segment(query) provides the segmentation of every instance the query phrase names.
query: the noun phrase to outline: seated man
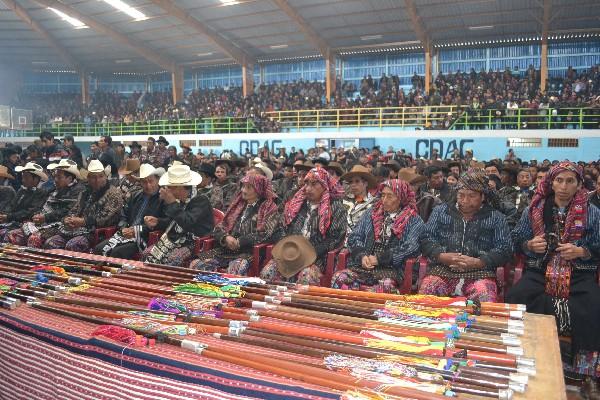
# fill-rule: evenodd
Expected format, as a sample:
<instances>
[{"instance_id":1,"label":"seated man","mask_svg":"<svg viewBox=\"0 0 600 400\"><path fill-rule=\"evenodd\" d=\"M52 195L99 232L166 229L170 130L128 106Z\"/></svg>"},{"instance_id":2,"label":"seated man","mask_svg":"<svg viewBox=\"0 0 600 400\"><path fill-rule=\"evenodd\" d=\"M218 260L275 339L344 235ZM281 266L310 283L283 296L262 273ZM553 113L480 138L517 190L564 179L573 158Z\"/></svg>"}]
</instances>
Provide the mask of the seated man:
<instances>
[{"instance_id":1,"label":"seated man","mask_svg":"<svg viewBox=\"0 0 600 400\"><path fill-rule=\"evenodd\" d=\"M350 194L344 198L343 203L346 208L347 212L348 229L347 234L350 235L352 231L366 211L370 209L375 202L375 198L369 193L369 189L374 189L376 186L376 178L364 167L360 165L355 165L351 171L341 176L342 181L348 182Z\"/></svg>"},{"instance_id":2,"label":"seated man","mask_svg":"<svg viewBox=\"0 0 600 400\"><path fill-rule=\"evenodd\" d=\"M507 294L507 302L525 304L528 312L555 315L559 335L570 335L572 339L572 360L562 359L571 369L584 375L599 376L600 328L600 289L597 283L597 272L600 261L600 209L589 205L587 191L582 187L583 177L582 169L572 162L562 162L552 168L539 184L529 207L524 211L518 225L512 233L516 249L526 255L526 270L522 278Z\"/></svg>"},{"instance_id":3,"label":"seated man","mask_svg":"<svg viewBox=\"0 0 600 400\"><path fill-rule=\"evenodd\" d=\"M163 211L163 206L162 202L159 198L159 179L165 172L163 168L155 168L150 164L142 164L137 173L131 174L133 178L141 182L142 191L136 193L126 202L121 214L120 220L118 224L119 231L110 238L96 245L94 253L124 259L131 259L136 253L141 252L145 249L150 230L144 223L145 217L150 216L161 218L165 218Z\"/></svg>"},{"instance_id":4,"label":"seated man","mask_svg":"<svg viewBox=\"0 0 600 400\"><path fill-rule=\"evenodd\" d=\"M226 213L222 223L215 228L213 235L218 245L214 249L201 253L199 259L189 264L191 268L203 270L215 270L226 269L229 274L246 275L252 262L252 247L257 244L271 241L272 237L280 222L280 218L274 199L274 194L269 180L261 175L246 175L241 181L242 187Z\"/></svg>"},{"instance_id":5,"label":"seated man","mask_svg":"<svg viewBox=\"0 0 600 400\"><path fill-rule=\"evenodd\" d=\"M99 160L91 160L88 166L88 187L80 193L76 203L56 229L56 234L52 235L44 242L43 247L51 249L62 248L73 251L82 252L88 252L90 248L91 235L95 229L113 226L117 224L123 204L122 196L118 188L110 185L108 179L111 174L109 165L105 168Z\"/></svg>"},{"instance_id":6,"label":"seated man","mask_svg":"<svg viewBox=\"0 0 600 400\"><path fill-rule=\"evenodd\" d=\"M348 269L336 272L332 281L332 287L343 289L354 289L374 291L395 292L403 280L404 264L407 258L413 257L419 254L419 241L425 225L417 212L415 196L408 183L397 179L384 182L380 197L371 209L367 210L349 236L347 245L351 253L351 258Z\"/></svg>"},{"instance_id":7,"label":"seated man","mask_svg":"<svg viewBox=\"0 0 600 400\"><path fill-rule=\"evenodd\" d=\"M194 235L203 236L211 232L214 226L213 211L208 198L204 195L197 195L192 198L192 189L199 185L202 179L198 173L191 171L187 165L174 165L160 178L159 183L161 187L159 196L164 204L164 213L167 219L159 219L150 215L145 218L145 223L148 228L163 230L163 234L156 244L147 248L143 253L142 259L147 262L180 266L186 265L192 257L194 246Z\"/></svg>"},{"instance_id":8,"label":"seated man","mask_svg":"<svg viewBox=\"0 0 600 400\"><path fill-rule=\"evenodd\" d=\"M304 180L304 184L290 201L286 202L283 218L283 236L296 235L301 235L308 239L316 252L316 262L304 268L288 280L303 284L318 285L324 270L324 262L327 252L341 247L345 239L347 226L346 213L341 200L344 194L342 189L338 182L333 180L325 169L319 168L314 168L309 171ZM286 280L279 270L277 260L271 260L263 269L260 275L262 279L269 281L279 281Z\"/></svg>"},{"instance_id":9,"label":"seated man","mask_svg":"<svg viewBox=\"0 0 600 400\"><path fill-rule=\"evenodd\" d=\"M38 187L41 181L47 181L48 177L44 172L42 167L38 164L30 162L23 166L16 166L15 171L21 174L21 180L22 186L17 192L11 203L9 204L8 209L0 210L0 238L5 241L7 232L20 226L24 222L31 219L35 213L41 209L48 197L48 193L42 189Z\"/></svg>"},{"instance_id":10,"label":"seated man","mask_svg":"<svg viewBox=\"0 0 600 400\"><path fill-rule=\"evenodd\" d=\"M58 227L63 219L75 204L84 187L80 182L82 178L76 162L72 160L65 159L61 159L59 163L53 163L48 166L48 170L53 171L54 183L55 188L50 194L42 208L33 215L31 222L26 222L21 227L9 231L7 235L7 239L10 243L18 245L26 245L32 247L40 248L44 241L50 236L44 236L50 233L56 233L52 228Z\"/></svg>"},{"instance_id":11,"label":"seated man","mask_svg":"<svg viewBox=\"0 0 600 400\"><path fill-rule=\"evenodd\" d=\"M430 262L428 273L421 283L419 293L446 296L452 295L465 296L472 300L491 302L497 301L496 268L512 259L512 242L510 238L510 231L504 215L497 211L489 204L490 196L487 178L482 172L468 172L461 175L457 184L457 201L435 207L428 221L421 244L422 253L429 258Z\"/></svg>"},{"instance_id":12,"label":"seated man","mask_svg":"<svg viewBox=\"0 0 600 400\"><path fill-rule=\"evenodd\" d=\"M10 205L16 196L15 190L9 185L5 186L4 183L15 179L14 176L9 173L7 167L3 165L0 165L0 210L9 210Z\"/></svg>"},{"instance_id":13,"label":"seated man","mask_svg":"<svg viewBox=\"0 0 600 400\"><path fill-rule=\"evenodd\" d=\"M498 196L503 200L511 203L517 209L517 218L519 218L524 210L529 204L531 198L532 198L534 190L532 177L529 169L520 169L517 174L515 186L503 186L498 192Z\"/></svg>"},{"instance_id":14,"label":"seated man","mask_svg":"<svg viewBox=\"0 0 600 400\"><path fill-rule=\"evenodd\" d=\"M117 186L121 192L123 196L125 203L133 196L139 193L142 189L140 180L135 177L133 173L138 173L140 168L140 160L134 158L126 159L125 166L118 170L121 177Z\"/></svg>"}]
</instances>

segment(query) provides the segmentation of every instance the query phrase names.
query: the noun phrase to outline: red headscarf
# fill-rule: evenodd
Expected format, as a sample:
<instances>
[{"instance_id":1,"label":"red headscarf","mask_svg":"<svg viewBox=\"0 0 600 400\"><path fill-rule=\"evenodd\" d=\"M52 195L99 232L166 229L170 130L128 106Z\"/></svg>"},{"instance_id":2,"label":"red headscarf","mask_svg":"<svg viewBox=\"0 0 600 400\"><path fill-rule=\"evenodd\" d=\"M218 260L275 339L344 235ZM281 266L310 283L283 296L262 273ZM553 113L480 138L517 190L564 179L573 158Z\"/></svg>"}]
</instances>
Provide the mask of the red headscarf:
<instances>
[{"instance_id":1,"label":"red headscarf","mask_svg":"<svg viewBox=\"0 0 600 400\"><path fill-rule=\"evenodd\" d=\"M403 180L397 179L391 179L382 183L379 188L379 193L386 187L392 190L400 200L400 205L402 209L395 219L392 228L393 233L400 239L411 217L418 215L416 204L415 195L409 184ZM383 206L383 202L380 198L373 207L371 216L374 229L375 241L380 238L385 215Z\"/></svg>"},{"instance_id":2,"label":"red headscarf","mask_svg":"<svg viewBox=\"0 0 600 400\"><path fill-rule=\"evenodd\" d=\"M331 223L332 212L331 211L331 200L342 198L344 194L343 188L337 180L333 179L325 169L318 167L310 170L305 177L303 181L316 180L325 188L320 202L318 211L319 215L319 231L324 237ZM296 193L294 197L287 202L284 209L284 224L287 226L292 222L299 212L306 199L304 186Z\"/></svg>"},{"instance_id":3,"label":"red headscarf","mask_svg":"<svg viewBox=\"0 0 600 400\"><path fill-rule=\"evenodd\" d=\"M559 173L569 171L575 173L580 183L583 181L583 172L581 168L572 162L564 161L553 167L537 187L529 209L529 215L534 236L545 235L544 207L546 199L552 194L552 183ZM545 292L553 297L568 298L570 293L570 280L572 272L572 261L563 260L560 253L552 255L546 266L545 281ZM587 191L582 187L575 193L566 216L564 231L559 243L566 243L575 241L581 238L584 232L587 218L588 202Z\"/></svg>"},{"instance_id":4,"label":"red headscarf","mask_svg":"<svg viewBox=\"0 0 600 400\"><path fill-rule=\"evenodd\" d=\"M271 182L265 176L259 175L245 175L240 181L241 184L248 184L252 185L257 193L259 198L264 199L258 211L257 228L258 231L262 230L266 221L267 216L277 212L277 207L273 200L275 196L273 190ZM243 199L241 191L239 191L227 211L221 224L222 229L228 233L232 230L236 222L247 205L247 202Z\"/></svg>"},{"instance_id":5,"label":"red headscarf","mask_svg":"<svg viewBox=\"0 0 600 400\"><path fill-rule=\"evenodd\" d=\"M577 165L568 161L564 161L551 168L547 174L537 187L534 195L530 204L529 213L533 231L535 236L544 235L545 232L543 215L544 203L548 196L552 194L552 183L558 174L568 171L575 173L579 181L583 183L583 170ZM574 196L565 221L564 235L561 239L562 243L573 241L579 239L584 232L587 215L588 199L587 192L583 187L578 190Z\"/></svg>"}]
</instances>

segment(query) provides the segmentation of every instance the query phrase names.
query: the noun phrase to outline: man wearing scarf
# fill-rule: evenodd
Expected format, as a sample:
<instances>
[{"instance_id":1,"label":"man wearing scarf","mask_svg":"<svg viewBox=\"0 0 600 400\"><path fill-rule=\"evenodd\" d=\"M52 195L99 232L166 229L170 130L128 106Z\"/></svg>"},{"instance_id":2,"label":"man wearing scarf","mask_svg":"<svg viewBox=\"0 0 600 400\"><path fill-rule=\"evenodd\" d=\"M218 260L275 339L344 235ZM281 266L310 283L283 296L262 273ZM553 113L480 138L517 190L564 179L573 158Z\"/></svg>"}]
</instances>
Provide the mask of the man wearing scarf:
<instances>
[{"instance_id":1,"label":"man wearing scarf","mask_svg":"<svg viewBox=\"0 0 600 400\"><path fill-rule=\"evenodd\" d=\"M332 287L343 289L353 289L373 291L395 292L403 280L404 264L406 260L419 254L419 241L424 228L424 224L417 211L414 193L407 182L397 179L393 179L385 182L381 185L379 197L372 208L365 212L349 236L348 241L348 248L352 254L348 269L337 272L334 276L332 282Z\"/></svg>"},{"instance_id":2,"label":"man wearing scarf","mask_svg":"<svg viewBox=\"0 0 600 400\"><path fill-rule=\"evenodd\" d=\"M285 204L283 219L283 236L296 235L302 235L309 240L315 250L317 258L316 263L303 269L290 279L302 284L318 285L323 272L324 260L327 252L341 247L345 238L347 226L346 211L342 203L343 191L337 180L333 180L327 171L322 168L314 168L309 171L304 179L304 186ZM278 271L277 261L271 260L261 271L261 278L268 281L281 281L286 280Z\"/></svg>"},{"instance_id":3,"label":"man wearing scarf","mask_svg":"<svg viewBox=\"0 0 600 400\"><path fill-rule=\"evenodd\" d=\"M490 193L487 178L483 172L474 171L462 174L457 184L457 201L435 207L427 223L421 246L422 253L430 259L428 274L421 283L419 293L446 296L452 295L465 296L472 300L495 302L497 298L496 268L512 258L512 245L509 228L505 216L490 205L492 193Z\"/></svg>"},{"instance_id":4,"label":"man wearing scarf","mask_svg":"<svg viewBox=\"0 0 600 400\"><path fill-rule=\"evenodd\" d=\"M596 279L600 256L600 209L589 205L587 191L582 187L583 173L580 167L570 162L561 162L552 168L539 184L530 205L524 212L512 235L517 249L526 256L526 270L524 276L507 294L507 300L512 303L526 304L528 312L555 315L559 335L569 335L572 339L571 360L563 354L563 361L567 370L596 377L600 376L599 359L600 343L600 291Z\"/></svg>"},{"instance_id":5,"label":"man wearing scarf","mask_svg":"<svg viewBox=\"0 0 600 400\"><path fill-rule=\"evenodd\" d=\"M90 251L90 241L92 232L96 229L117 225L123 204L123 199L118 188L111 186L108 179L111 174L111 166L104 167L100 160L92 160L88 166L88 187L80 193L76 203L56 229L57 233L49 238L44 242L43 247L49 249L63 248L71 251L86 252Z\"/></svg>"},{"instance_id":6,"label":"man wearing scarf","mask_svg":"<svg viewBox=\"0 0 600 400\"><path fill-rule=\"evenodd\" d=\"M229 274L246 275L252 262L252 247L257 244L271 241L281 219L274 201L274 193L270 181L264 175L246 175L240 182L241 188L226 213L222 222L215 228L213 235L218 246L211 250L201 253L199 259L192 261L189 266L194 269L216 271L226 269Z\"/></svg>"}]
</instances>

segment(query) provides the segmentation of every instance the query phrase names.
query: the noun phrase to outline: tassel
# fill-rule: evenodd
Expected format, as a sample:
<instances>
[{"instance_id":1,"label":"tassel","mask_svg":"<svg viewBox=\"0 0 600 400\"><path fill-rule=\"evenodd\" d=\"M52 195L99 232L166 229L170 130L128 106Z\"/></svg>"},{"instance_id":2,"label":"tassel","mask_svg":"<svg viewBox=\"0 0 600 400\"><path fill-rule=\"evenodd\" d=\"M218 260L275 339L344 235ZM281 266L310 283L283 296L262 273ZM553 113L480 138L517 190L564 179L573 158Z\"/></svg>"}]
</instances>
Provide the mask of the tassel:
<instances>
[{"instance_id":1,"label":"tassel","mask_svg":"<svg viewBox=\"0 0 600 400\"><path fill-rule=\"evenodd\" d=\"M92 334L92 336L103 336L114 340L123 343L130 345L137 345L144 346L147 342L146 338L136 334L133 330L117 326L111 325L100 325Z\"/></svg>"}]
</instances>

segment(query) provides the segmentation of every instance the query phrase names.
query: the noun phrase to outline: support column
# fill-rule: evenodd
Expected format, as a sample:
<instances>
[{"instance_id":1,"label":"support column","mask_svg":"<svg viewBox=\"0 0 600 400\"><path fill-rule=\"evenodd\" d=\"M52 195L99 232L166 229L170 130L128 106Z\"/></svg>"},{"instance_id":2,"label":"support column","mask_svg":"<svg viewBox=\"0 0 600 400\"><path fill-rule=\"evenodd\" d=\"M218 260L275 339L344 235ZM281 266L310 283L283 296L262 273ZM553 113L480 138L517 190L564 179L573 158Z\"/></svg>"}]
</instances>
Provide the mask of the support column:
<instances>
[{"instance_id":1,"label":"support column","mask_svg":"<svg viewBox=\"0 0 600 400\"><path fill-rule=\"evenodd\" d=\"M425 95L429 95L430 88L431 84L431 68L432 64L431 55L431 50L428 46L425 50Z\"/></svg>"},{"instance_id":2,"label":"support column","mask_svg":"<svg viewBox=\"0 0 600 400\"><path fill-rule=\"evenodd\" d=\"M91 104L90 103L89 78L89 75L85 72L87 71L80 71L79 73L81 85L81 92L82 104L87 105Z\"/></svg>"},{"instance_id":3,"label":"support column","mask_svg":"<svg viewBox=\"0 0 600 400\"><path fill-rule=\"evenodd\" d=\"M184 71L183 67L175 67L175 69L172 73L172 87L173 105L183 101Z\"/></svg>"},{"instance_id":4,"label":"support column","mask_svg":"<svg viewBox=\"0 0 600 400\"><path fill-rule=\"evenodd\" d=\"M246 64L242 66L242 83L243 95L244 97L252 95L254 91L254 64Z\"/></svg>"},{"instance_id":5,"label":"support column","mask_svg":"<svg viewBox=\"0 0 600 400\"><path fill-rule=\"evenodd\" d=\"M546 92L546 87L548 76L548 47L547 38L542 39L541 49L540 72L540 88L542 92Z\"/></svg>"},{"instance_id":6,"label":"support column","mask_svg":"<svg viewBox=\"0 0 600 400\"><path fill-rule=\"evenodd\" d=\"M325 72L326 86L326 100L329 105L330 102L333 95L335 95L336 87L336 59L335 55L331 54L326 54L326 68Z\"/></svg>"}]
</instances>

